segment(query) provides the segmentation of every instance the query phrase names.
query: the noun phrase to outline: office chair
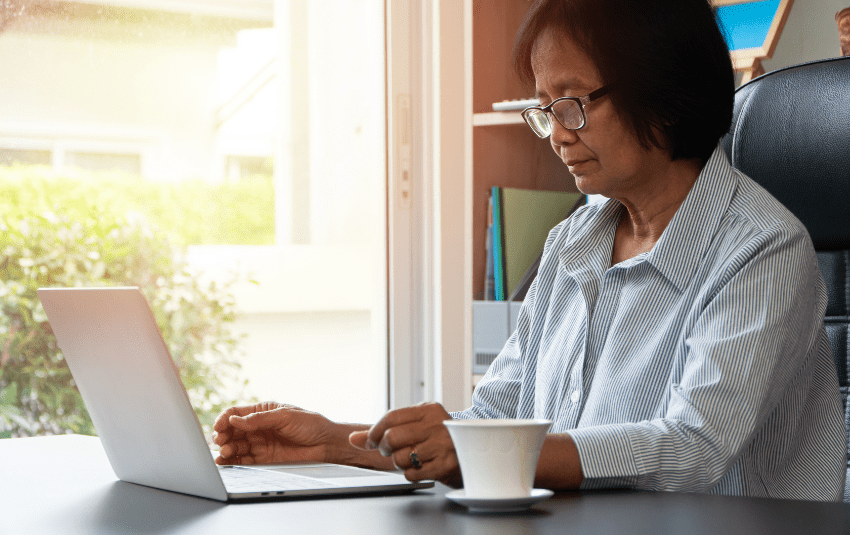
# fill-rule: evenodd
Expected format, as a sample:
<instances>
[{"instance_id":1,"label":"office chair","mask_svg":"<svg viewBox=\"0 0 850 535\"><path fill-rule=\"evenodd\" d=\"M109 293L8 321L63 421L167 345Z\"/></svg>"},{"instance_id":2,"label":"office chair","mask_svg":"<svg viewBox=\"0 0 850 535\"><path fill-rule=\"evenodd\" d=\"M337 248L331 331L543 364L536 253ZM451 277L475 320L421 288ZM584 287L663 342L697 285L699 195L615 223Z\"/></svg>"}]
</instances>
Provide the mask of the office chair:
<instances>
[{"instance_id":1,"label":"office chair","mask_svg":"<svg viewBox=\"0 0 850 535\"><path fill-rule=\"evenodd\" d=\"M732 128L721 142L732 164L764 187L800 219L810 233L828 292L828 302L825 323L837 369L845 416L845 428L850 438L850 413L847 409L848 380L850 309L850 56L803 64L768 73L740 87L736 93ZM850 502L850 450L848 450L848 466L844 502Z\"/></svg>"}]
</instances>

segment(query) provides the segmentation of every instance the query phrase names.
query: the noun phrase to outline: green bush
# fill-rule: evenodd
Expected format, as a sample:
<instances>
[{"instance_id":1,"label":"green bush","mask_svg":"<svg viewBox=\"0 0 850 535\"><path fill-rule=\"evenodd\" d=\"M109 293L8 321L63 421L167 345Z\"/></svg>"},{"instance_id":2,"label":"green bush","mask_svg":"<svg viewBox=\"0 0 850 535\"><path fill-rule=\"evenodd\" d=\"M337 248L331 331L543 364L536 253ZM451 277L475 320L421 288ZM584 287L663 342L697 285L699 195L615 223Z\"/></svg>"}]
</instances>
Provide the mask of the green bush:
<instances>
[{"instance_id":1,"label":"green bush","mask_svg":"<svg viewBox=\"0 0 850 535\"><path fill-rule=\"evenodd\" d=\"M234 400L220 397L222 390L237 393L245 383L238 380L240 341L228 328L235 317L235 304L227 285L203 284L182 259L182 243L132 210L133 204L114 191L105 191L97 181L40 177L25 184L0 177L0 330L0 437L24 436L70 432L91 434L95 432L36 294L37 288L48 286L139 286L146 296L181 373L181 378L208 437L214 417Z\"/></svg>"},{"instance_id":2,"label":"green bush","mask_svg":"<svg viewBox=\"0 0 850 535\"><path fill-rule=\"evenodd\" d=\"M255 245L269 245L274 243L274 193L272 176L255 175L236 184L212 184L196 180L173 183L162 183L143 180L135 176L117 173L94 173L76 170L56 171L46 166L16 165L12 166L0 166L0 202L4 207L10 206L17 215L30 214L33 206L54 206L59 199L63 204L63 209L79 210L91 205L103 209L116 207L125 213L129 211L141 213L155 226L169 230L169 235L177 245L214 244Z\"/></svg>"}]
</instances>

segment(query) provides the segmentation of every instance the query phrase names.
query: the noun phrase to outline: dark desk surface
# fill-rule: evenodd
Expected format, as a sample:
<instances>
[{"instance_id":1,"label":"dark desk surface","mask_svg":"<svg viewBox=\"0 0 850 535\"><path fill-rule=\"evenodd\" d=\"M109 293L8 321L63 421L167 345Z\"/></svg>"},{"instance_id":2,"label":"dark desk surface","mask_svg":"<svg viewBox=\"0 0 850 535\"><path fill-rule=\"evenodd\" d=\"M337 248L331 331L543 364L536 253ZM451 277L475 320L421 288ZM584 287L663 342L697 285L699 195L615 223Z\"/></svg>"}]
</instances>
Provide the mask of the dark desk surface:
<instances>
[{"instance_id":1,"label":"dark desk surface","mask_svg":"<svg viewBox=\"0 0 850 535\"><path fill-rule=\"evenodd\" d=\"M63 435L56 437L0 440L0 533L36 535L43 533L172 533L179 534L202 533L361 533L378 534L437 533L441 535L460 533L496 535L509 533L640 534L827 534L850 533L850 507L846 504L725 497L683 493L613 492L561 493L523 513L484 515L468 513L466 509L447 500L444 495L449 489L443 486L405 496L338 498L243 504L226 504L120 482L113 473L97 438Z\"/></svg>"}]
</instances>

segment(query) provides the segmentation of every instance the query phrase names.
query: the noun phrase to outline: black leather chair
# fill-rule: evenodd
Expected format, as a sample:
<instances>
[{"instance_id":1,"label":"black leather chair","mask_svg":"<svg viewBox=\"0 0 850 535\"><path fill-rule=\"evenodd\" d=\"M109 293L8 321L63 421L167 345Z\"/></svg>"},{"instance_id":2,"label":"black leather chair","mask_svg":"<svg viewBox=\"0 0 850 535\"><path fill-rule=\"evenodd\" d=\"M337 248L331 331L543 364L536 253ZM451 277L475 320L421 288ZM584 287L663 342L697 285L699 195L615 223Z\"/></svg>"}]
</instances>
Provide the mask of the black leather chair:
<instances>
[{"instance_id":1,"label":"black leather chair","mask_svg":"<svg viewBox=\"0 0 850 535\"><path fill-rule=\"evenodd\" d=\"M850 412L848 408L848 327L850 323L850 56L804 64L768 73L740 87L736 92L734 118L731 131L723 140L723 146L732 164L767 189L803 222L811 235L829 294L825 322L836 364L845 412L845 428L850 438ZM848 473L844 501L850 501L850 450L848 450Z\"/></svg>"}]
</instances>

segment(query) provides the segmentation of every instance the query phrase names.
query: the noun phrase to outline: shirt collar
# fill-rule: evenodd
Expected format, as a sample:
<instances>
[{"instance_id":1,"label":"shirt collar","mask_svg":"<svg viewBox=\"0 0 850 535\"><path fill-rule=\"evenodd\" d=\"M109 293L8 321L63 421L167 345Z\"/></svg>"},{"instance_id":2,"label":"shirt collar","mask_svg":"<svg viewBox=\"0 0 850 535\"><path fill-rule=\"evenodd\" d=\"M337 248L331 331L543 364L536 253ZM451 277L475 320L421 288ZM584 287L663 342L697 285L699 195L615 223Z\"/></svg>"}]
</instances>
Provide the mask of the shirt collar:
<instances>
[{"instance_id":1,"label":"shirt collar","mask_svg":"<svg viewBox=\"0 0 850 535\"><path fill-rule=\"evenodd\" d=\"M733 170L722 148L718 145L700 173L693 187L656 244L649 253L633 260L648 262L681 291L685 289L718 229L721 220L729 205L737 184ZM565 267L575 262L575 267L604 272L609 266L615 231L623 209L621 204L613 199L591 208L596 211L578 225L572 224L568 240L573 245L559 251L559 262Z\"/></svg>"},{"instance_id":2,"label":"shirt collar","mask_svg":"<svg viewBox=\"0 0 850 535\"><path fill-rule=\"evenodd\" d=\"M647 261L660 272L681 291L686 288L719 227L723 216L726 212L736 189L737 183L733 170L722 148L718 146L703 168L691 190L658 241L647 256Z\"/></svg>"},{"instance_id":3,"label":"shirt collar","mask_svg":"<svg viewBox=\"0 0 850 535\"><path fill-rule=\"evenodd\" d=\"M560 250L558 256L560 264L566 267L573 265L580 270L590 269L600 276L609 266L615 231L621 215L622 205L614 199L609 199L603 203L585 207L584 217L579 220L574 219L569 228L569 235L566 242L571 245Z\"/></svg>"}]
</instances>

